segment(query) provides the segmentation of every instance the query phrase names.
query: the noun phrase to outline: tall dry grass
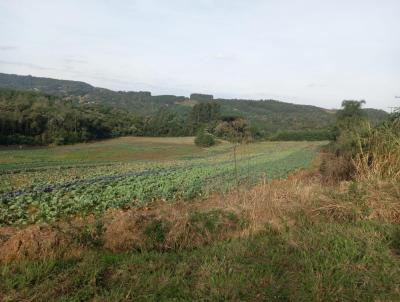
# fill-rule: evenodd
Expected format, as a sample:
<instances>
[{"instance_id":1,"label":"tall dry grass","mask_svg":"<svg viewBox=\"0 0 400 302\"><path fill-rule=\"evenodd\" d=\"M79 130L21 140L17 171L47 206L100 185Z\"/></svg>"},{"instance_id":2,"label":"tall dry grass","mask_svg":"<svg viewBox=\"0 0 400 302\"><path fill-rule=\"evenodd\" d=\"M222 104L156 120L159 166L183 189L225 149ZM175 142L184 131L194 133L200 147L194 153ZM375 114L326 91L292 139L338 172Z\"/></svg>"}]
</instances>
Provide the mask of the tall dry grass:
<instances>
[{"instance_id":1,"label":"tall dry grass","mask_svg":"<svg viewBox=\"0 0 400 302\"><path fill-rule=\"evenodd\" d=\"M359 137L358 141L359 149L353 160L353 162L356 172L357 179L363 181L386 180L400 181L400 133L395 124L375 128L371 127L367 127L367 134L363 137Z\"/></svg>"}]
</instances>

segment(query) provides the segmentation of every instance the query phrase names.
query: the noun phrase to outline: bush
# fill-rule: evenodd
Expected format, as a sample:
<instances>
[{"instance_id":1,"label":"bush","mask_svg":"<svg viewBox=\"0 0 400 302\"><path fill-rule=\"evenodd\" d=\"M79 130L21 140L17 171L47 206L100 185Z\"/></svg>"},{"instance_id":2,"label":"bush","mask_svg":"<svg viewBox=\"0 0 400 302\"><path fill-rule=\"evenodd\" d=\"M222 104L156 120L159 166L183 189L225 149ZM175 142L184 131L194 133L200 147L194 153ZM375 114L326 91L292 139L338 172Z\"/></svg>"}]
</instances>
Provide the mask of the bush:
<instances>
[{"instance_id":1,"label":"bush","mask_svg":"<svg viewBox=\"0 0 400 302\"><path fill-rule=\"evenodd\" d=\"M195 139L195 144L200 147L209 147L215 145L215 141L214 137L210 134L204 131L200 131L197 135Z\"/></svg>"}]
</instances>

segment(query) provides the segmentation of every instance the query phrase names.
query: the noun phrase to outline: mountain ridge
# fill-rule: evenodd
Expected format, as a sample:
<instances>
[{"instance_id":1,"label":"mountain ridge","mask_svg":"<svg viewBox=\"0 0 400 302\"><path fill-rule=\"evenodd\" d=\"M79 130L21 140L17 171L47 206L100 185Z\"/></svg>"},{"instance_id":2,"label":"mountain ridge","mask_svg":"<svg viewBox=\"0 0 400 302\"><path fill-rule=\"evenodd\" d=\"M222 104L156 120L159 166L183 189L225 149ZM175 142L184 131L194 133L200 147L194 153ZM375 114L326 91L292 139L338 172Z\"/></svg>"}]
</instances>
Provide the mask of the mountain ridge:
<instances>
[{"instance_id":1,"label":"mountain ridge","mask_svg":"<svg viewBox=\"0 0 400 302\"><path fill-rule=\"evenodd\" d=\"M212 100L220 104L222 113L226 115L241 116L247 119L254 125L266 133L273 133L280 130L293 130L315 128L326 128L334 124L336 110L328 109L312 105L295 104L271 99L265 100L237 99L228 99L218 98L214 99L212 95L193 93L190 97L171 95L154 95L149 91L116 91L105 88L97 87L82 81L67 80L21 75L0 73L0 88L6 88L20 90L32 90L54 95L65 98L76 98L82 103L96 103L112 107L123 109L143 115L152 115L162 109L168 109L181 114L187 114L196 103ZM366 107L365 111L373 122L377 122L383 119L388 115L385 111Z\"/></svg>"}]
</instances>

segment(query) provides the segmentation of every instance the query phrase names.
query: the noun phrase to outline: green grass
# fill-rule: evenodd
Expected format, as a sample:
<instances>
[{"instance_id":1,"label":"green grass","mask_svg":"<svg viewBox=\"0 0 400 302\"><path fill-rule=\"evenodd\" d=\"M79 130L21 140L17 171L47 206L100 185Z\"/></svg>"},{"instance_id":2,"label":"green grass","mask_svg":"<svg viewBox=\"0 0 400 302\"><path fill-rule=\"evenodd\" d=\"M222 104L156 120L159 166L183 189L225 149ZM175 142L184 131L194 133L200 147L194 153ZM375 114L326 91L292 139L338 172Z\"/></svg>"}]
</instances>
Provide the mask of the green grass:
<instances>
[{"instance_id":1,"label":"green grass","mask_svg":"<svg viewBox=\"0 0 400 302\"><path fill-rule=\"evenodd\" d=\"M170 159L187 155L197 154L201 154L203 150L194 146L192 137L174 138L164 138L156 137L152 138L142 137L123 137L95 142L63 146L45 147L40 147L6 148L0 149L0 168L4 167L8 164L12 167L18 167L18 163L26 167L33 167L51 165L61 165L83 163L88 164L92 163L97 164L101 162L107 162L139 160L157 160Z\"/></svg>"},{"instance_id":2,"label":"green grass","mask_svg":"<svg viewBox=\"0 0 400 302\"><path fill-rule=\"evenodd\" d=\"M4 301L19 301L27 299L38 301L87 301L95 298L99 301L290 301L398 301L400 297L400 260L394 254L392 245L399 227L382 222L364 221L343 224L320 221L312 221L300 213L296 219L296 225L280 232L268 226L259 234L247 239L236 239L218 242L189 251L170 251L166 252L148 251L124 253L114 253L98 249L94 249L80 257L72 257L54 260L29 261L2 266L0 289L4 296Z\"/></svg>"}]
</instances>

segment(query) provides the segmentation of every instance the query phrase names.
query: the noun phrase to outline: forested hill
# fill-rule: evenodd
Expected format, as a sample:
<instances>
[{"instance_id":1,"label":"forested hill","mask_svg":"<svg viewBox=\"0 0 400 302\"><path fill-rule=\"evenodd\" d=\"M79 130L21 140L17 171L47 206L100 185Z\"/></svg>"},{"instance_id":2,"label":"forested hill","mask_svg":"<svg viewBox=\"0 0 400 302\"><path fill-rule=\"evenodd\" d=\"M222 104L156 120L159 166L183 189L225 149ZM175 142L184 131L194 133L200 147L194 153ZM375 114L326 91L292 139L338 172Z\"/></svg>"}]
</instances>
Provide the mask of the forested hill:
<instances>
[{"instance_id":1,"label":"forested hill","mask_svg":"<svg viewBox=\"0 0 400 302\"><path fill-rule=\"evenodd\" d=\"M0 73L0 88L6 88L20 90L35 90L43 92L48 94L61 95L67 96L70 95L83 95L87 94L91 92L96 88L86 83L78 81L60 80L42 77L24 76L9 74Z\"/></svg>"},{"instance_id":2,"label":"forested hill","mask_svg":"<svg viewBox=\"0 0 400 302\"><path fill-rule=\"evenodd\" d=\"M32 90L67 98L76 98L82 103L99 104L128 110L140 115L153 115L162 108L167 108L178 113L188 113L196 103L212 100L213 95L193 94L188 98L183 96L165 95L153 96L151 92L143 91L136 92L114 91L107 89L95 87L84 82L52 79L48 78L16 75L0 73L0 88L6 88L22 90ZM279 130L322 128L332 125L335 119L335 110L330 110L308 105L300 105L271 100L264 100L260 101L235 99L213 99L220 104L223 115L231 115L244 117L252 124L256 126L265 133L273 133ZM372 120L382 120L388 115L385 111L373 109L364 109Z\"/></svg>"}]
</instances>

